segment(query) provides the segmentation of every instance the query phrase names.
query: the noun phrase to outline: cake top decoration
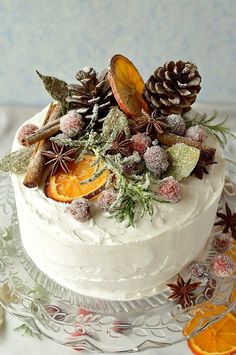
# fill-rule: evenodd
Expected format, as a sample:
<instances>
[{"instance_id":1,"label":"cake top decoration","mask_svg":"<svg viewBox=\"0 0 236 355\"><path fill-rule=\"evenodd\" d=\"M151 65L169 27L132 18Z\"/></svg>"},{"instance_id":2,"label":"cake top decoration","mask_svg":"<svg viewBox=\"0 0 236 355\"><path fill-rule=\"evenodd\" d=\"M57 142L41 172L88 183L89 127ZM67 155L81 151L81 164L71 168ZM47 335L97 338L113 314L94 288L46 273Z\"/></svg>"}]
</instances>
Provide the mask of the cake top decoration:
<instances>
[{"instance_id":1,"label":"cake top decoration","mask_svg":"<svg viewBox=\"0 0 236 355\"><path fill-rule=\"evenodd\" d=\"M99 73L93 68L85 67L76 73L76 84L68 84L64 81L51 76L45 76L36 71L46 89L55 101L49 105L47 113L41 128L27 122L18 132L18 141L22 148L0 160L0 170L19 174L26 173L23 182L27 188L42 187L47 197L59 202L74 203L74 207L69 209L74 217L81 221L86 221L90 218L76 218L86 211L94 211L89 207L93 204L109 217L115 217L121 222L125 220L130 225L135 226L135 222L146 214L152 216L159 203L177 203L181 198L181 180L193 175L200 179L210 172L210 166L215 163L215 148L207 145L207 136L211 135L223 145L232 134L225 124L225 120L217 125L213 121L217 114L210 117L190 109L200 91L201 77L196 65L190 62L178 61L170 61L157 68L145 84L135 65L125 56L118 54L111 58L109 68ZM83 198L87 198L86 207ZM92 216L92 212L86 215Z\"/></svg>"}]
</instances>

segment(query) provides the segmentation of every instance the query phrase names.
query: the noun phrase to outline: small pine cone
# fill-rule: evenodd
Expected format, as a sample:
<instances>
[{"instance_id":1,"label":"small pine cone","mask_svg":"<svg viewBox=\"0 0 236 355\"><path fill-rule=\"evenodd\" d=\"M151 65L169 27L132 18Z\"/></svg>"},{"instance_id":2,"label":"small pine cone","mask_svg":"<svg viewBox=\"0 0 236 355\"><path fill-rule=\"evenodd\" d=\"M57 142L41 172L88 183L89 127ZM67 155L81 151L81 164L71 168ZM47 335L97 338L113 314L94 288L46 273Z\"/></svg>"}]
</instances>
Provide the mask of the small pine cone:
<instances>
[{"instance_id":1,"label":"small pine cone","mask_svg":"<svg viewBox=\"0 0 236 355\"><path fill-rule=\"evenodd\" d=\"M69 137L74 137L78 134L80 134L84 126L84 122L81 115L75 110L71 110L65 115L60 118L60 127L61 131Z\"/></svg>"},{"instance_id":2,"label":"small pine cone","mask_svg":"<svg viewBox=\"0 0 236 355\"><path fill-rule=\"evenodd\" d=\"M173 133L179 135L183 136L186 130L186 125L184 120L180 115L172 114L174 115L167 116L165 120L165 122L168 126L168 130Z\"/></svg>"},{"instance_id":3,"label":"small pine cone","mask_svg":"<svg viewBox=\"0 0 236 355\"><path fill-rule=\"evenodd\" d=\"M111 108L115 105L115 101L110 85L108 78L108 74L107 69L98 74L93 68L85 67L76 74L76 78L79 83L69 85L69 95L67 98L71 109L76 109L82 116L86 124L90 122L93 112L93 108L96 103L98 106L98 115L95 127L100 131L104 120Z\"/></svg>"},{"instance_id":4,"label":"small pine cone","mask_svg":"<svg viewBox=\"0 0 236 355\"><path fill-rule=\"evenodd\" d=\"M190 62L184 62L180 60L176 62L171 61L164 64L164 66L157 68L152 76L150 77L145 85L144 96L148 103L150 111L157 110L157 113L161 116L167 116L173 114L181 114L189 111L196 98L196 97L200 90L201 77L199 73L196 65Z\"/></svg>"}]
</instances>

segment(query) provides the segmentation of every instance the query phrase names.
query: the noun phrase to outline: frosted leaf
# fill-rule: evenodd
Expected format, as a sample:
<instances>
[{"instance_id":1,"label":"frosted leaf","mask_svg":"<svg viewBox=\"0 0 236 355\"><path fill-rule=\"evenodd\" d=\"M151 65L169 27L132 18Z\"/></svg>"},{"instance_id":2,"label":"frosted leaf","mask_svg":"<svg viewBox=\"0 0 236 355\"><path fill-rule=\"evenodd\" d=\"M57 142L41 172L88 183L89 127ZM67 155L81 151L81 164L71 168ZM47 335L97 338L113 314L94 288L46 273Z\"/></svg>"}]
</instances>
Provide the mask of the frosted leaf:
<instances>
[{"instance_id":1,"label":"frosted leaf","mask_svg":"<svg viewBox=\"0 0 236 355\"><path fill-rule=\"evenodd\" d=\"M167 149L167 152L170 159L170 166L165 175L168 176L172 176L178 181L179 181L186 177L190 175L197 163L200 155L200 150L196 148L187 145L183 143L178 143Z\"/></svg>"},{"instance_id":2,"label":"frosted leaf","mask_svg":"<svg viewBox=\"0 0 236 355\"><path fill-rule=\"evenodd\" d=\"M67 105L66 101L66 97L67 99L69 93L68 88L68 84L62 80L55 78L57 77L49 76L45 76L40 73L37 71L36 71L43 83L45 88L51 96L51 97L57 101L61 102L61 103L63 107Z\"/></svg>"},{"instance_id":3,"label":"frosted leaf","mask_svg":"<svg viewBox=\"0 0 236 355\"><path fill-rule=\"evenodd\" d=\"M21 174L25 172L26 172L33 151L33 147L29 147L31 148L24 148L9 154L4 157L0 160L0 170L6 172L14 173L17 174Z\"/></svg>"},{"instance_id":4,"label":"frosted leaf","mask_svg":"<svg viewBox=\"0 0 236 355\"><path fill-rule=\"evenodd\" d=\"M128 120L125 114L120 110L116 107L112 109L111 109L104 121L102 131L102 138L104 141L108 141L111 137L111 135L115 138L118 134L124 131L127 138L130 134L130 132Z\"/></svg>"}]
</instances>

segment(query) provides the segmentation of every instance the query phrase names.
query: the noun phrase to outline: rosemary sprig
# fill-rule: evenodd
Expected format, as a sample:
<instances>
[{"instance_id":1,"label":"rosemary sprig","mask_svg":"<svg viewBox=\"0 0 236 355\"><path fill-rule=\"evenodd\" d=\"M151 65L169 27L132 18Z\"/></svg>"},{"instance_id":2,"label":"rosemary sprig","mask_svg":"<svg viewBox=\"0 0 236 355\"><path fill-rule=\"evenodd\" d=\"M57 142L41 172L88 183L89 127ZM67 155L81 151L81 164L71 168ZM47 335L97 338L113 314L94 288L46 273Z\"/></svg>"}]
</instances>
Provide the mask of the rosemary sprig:
<instances>
[{"instance_id":1,"label":"rosemary sprig","mask_svg":"<svg viewBox=\"0 0 236 355\"><path fill-rule=\"evenodd\" d=\"M227 142L228 137L232 137L232 138L236 139L235 135L232 134L230 128L225 125L227 121L228 117L226 116L220 123L216 124L212 124L212 122L217 116L217 111L215 111L212 115L208 117L207 114L196 113L195 115L190 114L186 114L183 116L185 120L186 126L189 127L196 125L200 125L200 126L204 127L207 133L208 134L214 137L220 144L220 145L224 146Z\"/></svg>"},{"instance_id":2,"label":"rosemary sprig","mask_svg":"<svg viewBox=\"0 0 236 355\"><path fill-rule=\"evenodd\" d=\"M109 212L111 217L115 217L121 222L125 220L129 223L127 224L133 226L136 219L142 218L145 214L152 216L154 212L154 201L164 202L157 199L151 191L149 191L150 179L149 172L142 175L140 180L138 181L132 178L128 178L122 175L122 158L118 155L113 156L105 156L107 167L115 175L115 179L114 187L118 192L118 196L116 200L110 207ZM133 160L136 161L137 159L136 155L134 155ZM128 158L131 160L131 157Z\"/></svg>"}]
</instances>

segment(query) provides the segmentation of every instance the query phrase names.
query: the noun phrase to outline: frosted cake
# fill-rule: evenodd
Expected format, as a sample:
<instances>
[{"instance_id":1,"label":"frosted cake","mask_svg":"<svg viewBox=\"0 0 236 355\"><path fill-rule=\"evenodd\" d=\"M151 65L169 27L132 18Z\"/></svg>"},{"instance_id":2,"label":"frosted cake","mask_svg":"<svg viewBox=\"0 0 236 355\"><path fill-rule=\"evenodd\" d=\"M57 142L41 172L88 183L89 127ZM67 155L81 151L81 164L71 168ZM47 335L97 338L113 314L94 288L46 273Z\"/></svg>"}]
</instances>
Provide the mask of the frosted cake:
<instances>
[{"instance_id":1,"label":"frosted cake","mask_svg":"<svg viewBox=\"0 0 236 355\"><path fill-rule=\"evenodd\" d=\"M99 74L92 68L84 68L76 74L77 83L70 85L61 80L38 73L48 91L55 101L29 120L17 131L10 156L4 158L5 170L11 171L22 242L27 253L39 269L61 285L85 295L114 300L138 299L156 294L164 288L168 281L194 260L200 257L207 243L214 221L224 182L224 165L219 144L229 131L224 127L224 132L214 130L213 119L190 109L200 89L201 78L196 65L187 61L169 62L157 68L145 84L134 65L123 55L115 55L111 60L109 68ZM4 170L2 161L0 167Z\"/></svg>"}]
</instances>

